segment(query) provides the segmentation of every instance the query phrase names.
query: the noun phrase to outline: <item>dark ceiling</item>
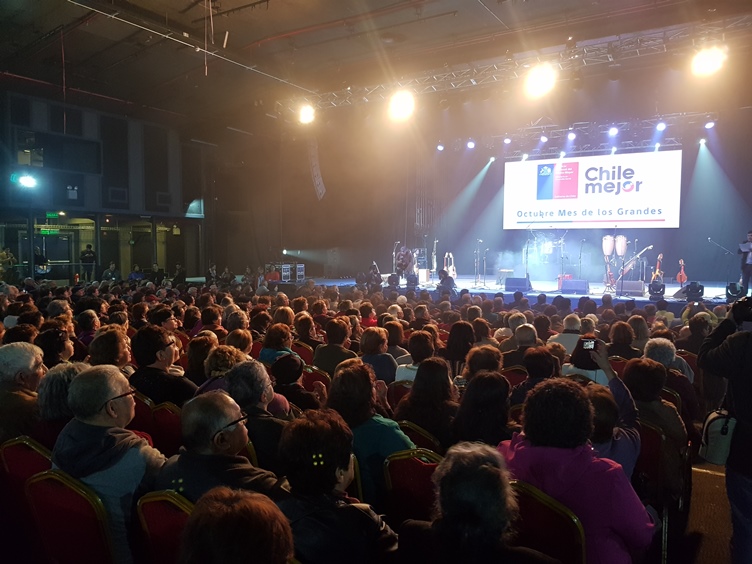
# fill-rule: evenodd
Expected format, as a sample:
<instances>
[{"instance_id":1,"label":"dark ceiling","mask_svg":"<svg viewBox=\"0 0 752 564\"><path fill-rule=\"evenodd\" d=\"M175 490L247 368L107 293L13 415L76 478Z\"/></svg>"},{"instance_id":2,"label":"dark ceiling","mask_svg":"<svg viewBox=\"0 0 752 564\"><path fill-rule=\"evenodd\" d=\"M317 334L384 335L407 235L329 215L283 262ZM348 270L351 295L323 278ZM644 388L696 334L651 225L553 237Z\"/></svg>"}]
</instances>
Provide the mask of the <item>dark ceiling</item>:
<instances>
[{"instance_id":1,"label":"dark ceiling","mask_svg":"<svg viewBox=\"0 0 752 564\"><path fill-rule=\"evenodd\" d=\"M276 102L301 96L394 82L429 70L465 68L482 61L529 52L545 53L546 49L564 45L570 35L578 45L598 39L715 21L752 14L750 0L168 0L3 0L0 4L0 81L3 89L28 92L76 104L170 123L194 131L210 126L253 128L254 116L272 111Z\"/></svg>"}]
</instances>

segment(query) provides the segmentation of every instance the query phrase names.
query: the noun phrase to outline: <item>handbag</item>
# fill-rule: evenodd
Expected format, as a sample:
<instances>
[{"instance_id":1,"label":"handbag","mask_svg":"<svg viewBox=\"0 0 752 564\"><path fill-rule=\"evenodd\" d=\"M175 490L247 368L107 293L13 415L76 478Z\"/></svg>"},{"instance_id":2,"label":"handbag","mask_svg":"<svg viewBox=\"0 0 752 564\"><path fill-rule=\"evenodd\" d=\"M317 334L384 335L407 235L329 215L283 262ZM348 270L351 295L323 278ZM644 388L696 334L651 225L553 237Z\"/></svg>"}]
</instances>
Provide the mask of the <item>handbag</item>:
<instances>
[{"instance_id":1,"label":"handbag","mask_svg":"<svg viewBox=\"0 0 752 564\"><path fill-rule=\"evenodd\" d=\"M719 465L725 465L729 455L733 433L737 422L727 409L720 408L708 413L703 424L702 441L699 451L699 455L708 462Z\"/></svg>"}]
</instances>

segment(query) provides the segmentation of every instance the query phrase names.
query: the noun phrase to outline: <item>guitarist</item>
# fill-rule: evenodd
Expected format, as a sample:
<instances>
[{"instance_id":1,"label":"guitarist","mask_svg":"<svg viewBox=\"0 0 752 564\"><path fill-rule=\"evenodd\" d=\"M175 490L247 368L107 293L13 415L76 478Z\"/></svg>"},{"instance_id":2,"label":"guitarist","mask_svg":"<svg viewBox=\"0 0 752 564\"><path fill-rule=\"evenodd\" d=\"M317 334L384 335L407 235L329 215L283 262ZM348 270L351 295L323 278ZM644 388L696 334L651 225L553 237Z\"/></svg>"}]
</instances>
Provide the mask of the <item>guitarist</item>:
<instances>
[{"instance_id":1,"label":"guitarist","mask_svg":"<svg viewBox=\"0 0 752 564\"><path fill-rule=\"evenodd\" d=\"M742 285L743 296L747 295L749 287L749 282L752 275L752 229L747 233L747 237L746 241L740 244L738 252L742 255L741 259Z\"/></svg>"},{"instance_id":2,"label":"guitarist","mask_svg":"<svg viewBox=\"0 0 752 564\"><path fill-rule=\"evenodd\" d=\"M412 251L403 245L400 249L396 256L396 261L397 275L401 278L409 274L413 273L413 268L414 260Z\"/></svg>"}]
</instances>

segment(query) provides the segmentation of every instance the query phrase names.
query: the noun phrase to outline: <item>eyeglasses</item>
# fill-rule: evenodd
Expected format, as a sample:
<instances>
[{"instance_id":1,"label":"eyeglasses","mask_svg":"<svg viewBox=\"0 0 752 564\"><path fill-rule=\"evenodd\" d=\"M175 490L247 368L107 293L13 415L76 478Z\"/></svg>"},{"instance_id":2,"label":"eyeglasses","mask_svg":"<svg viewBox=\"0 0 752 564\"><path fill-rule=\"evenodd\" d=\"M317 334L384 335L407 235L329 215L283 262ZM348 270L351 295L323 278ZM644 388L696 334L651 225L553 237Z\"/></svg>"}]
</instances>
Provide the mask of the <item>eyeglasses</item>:
<instances>
[{"instance_id":1,"label":"eyeglasses","mask_svg":"<svg viewBox=\"0 0 752 564\"><path fill-rule=\"evenodd\" d=\"M109 399L104 403L100 409L100 410L107 406L108 403L122 398L135 395L138 391L136 389L131 387L127 392L121 394Z\"/></svg>"},{"instance_id":2,"label":"eyeglasses","mask_svg":"<svg viewBox=\"0 0 752 564\"><path fill-rule=\"evenodd\" d=\"M175 340L176 339L171 339L168 343L164 344L163 349L163 350L177 344Z\"/></svg>"},{"instance_id":3,"label":"eyeglasses","mask_svg":"<svg viewBox=\"0 0 752 564\"><path fill-rule=\"evenodd\" d=\"M219 429L212 437L212 442L218 434L238 424L247 422L249 416L245 413L241 411L242 415L239 419L237 419L231 422Z\"/></svg>"}]
</instances>

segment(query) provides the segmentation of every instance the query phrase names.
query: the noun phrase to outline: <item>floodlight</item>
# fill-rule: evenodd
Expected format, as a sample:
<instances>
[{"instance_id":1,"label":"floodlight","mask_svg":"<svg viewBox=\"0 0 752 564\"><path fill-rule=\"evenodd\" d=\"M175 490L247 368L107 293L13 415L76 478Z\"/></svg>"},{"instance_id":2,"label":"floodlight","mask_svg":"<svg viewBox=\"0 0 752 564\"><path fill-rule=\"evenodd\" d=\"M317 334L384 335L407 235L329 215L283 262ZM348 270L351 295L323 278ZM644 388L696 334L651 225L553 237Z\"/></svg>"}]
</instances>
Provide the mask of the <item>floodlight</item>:
<instances>
[{"instance_id":1,"label":"floodlight","mask_svg":"<svg viewBox=\"0 0 752 564\"><path fill-rule=\"evenodd\" d=\"M570 131L567 136L568 140L573 141L575 140L577 136L575 132L571 131Z\"/></svg>"},{"instance_id":2,"label":"floodlight","mask_svg":"<svg viewBox=\"0 0 752 564\"><path fill-rule=\"evenodd\" d=\"M557 75L556 69L550 63L542 63L532 68L528 73L525 82L525 92L527 96L532 99L537 99L542 97L549 93L555 86Z\"/></svg>"},{"instance_id":3,"label":"floodlight","mask_svg":"<svg viewBox=\"0 0 752 564\"><path fill-rule=\"evenodd\" d=\"M618 135L619 131L619 130L617 127L613 126L608 130L608 135L611 137Z\"/></svg>"},{"instance_id":4,"label":"floodlight","mask_svg":"<svg viewBox=\"0 0 752 564\"><path fill-rule=\"evenodd\" d=\"M391 98L389 104L389 116L394 121L404 121L412 116L415 106L415 101L412 93L404 90L395 93Z\"/></svg>"},{"instance_id":5,"label":"floodlight","mask_svg":"<svg viewBox=\"0 0 752 564\"><path fill-rule=\"evenodd\" d=\"M700 77L710 76L720 70L727 57L726 49L719 46L715 46L701 49L693 58L691 67L694 75Z\"/></svg>"},{"instance_id":6,"label":"floodlight","mask_svg":"<svg viewBox=\"0 0 752 564\"><path fill-rule=\"evenodd\" d=\"M470 141L469 139L466 145L468 149L474 149L476 145L475 146L475 142L471 139Z\"/></svg>"},{"instance_id":7,"label":"floodlight","mask_svg":"<svg viewBox=\"0 0 752 564\"><path fill-rule=\"evenodd\" d=\"M661 121L656 126L656 130L660 132L664 131L666 128L667 127L665 122Z\"/></svg>"},{"instance_id":8,"label":"floodlight","mask_svg":"<svg viewBox=\"0 0 752 564\"><path fill-rule=\"evenodd\" d=\"M299 115L299 122L302 124L308 124L314 121L315 116L315 112L314 108L310 105L305 105L300 108Z\"/></svg>"}]
</instances>

